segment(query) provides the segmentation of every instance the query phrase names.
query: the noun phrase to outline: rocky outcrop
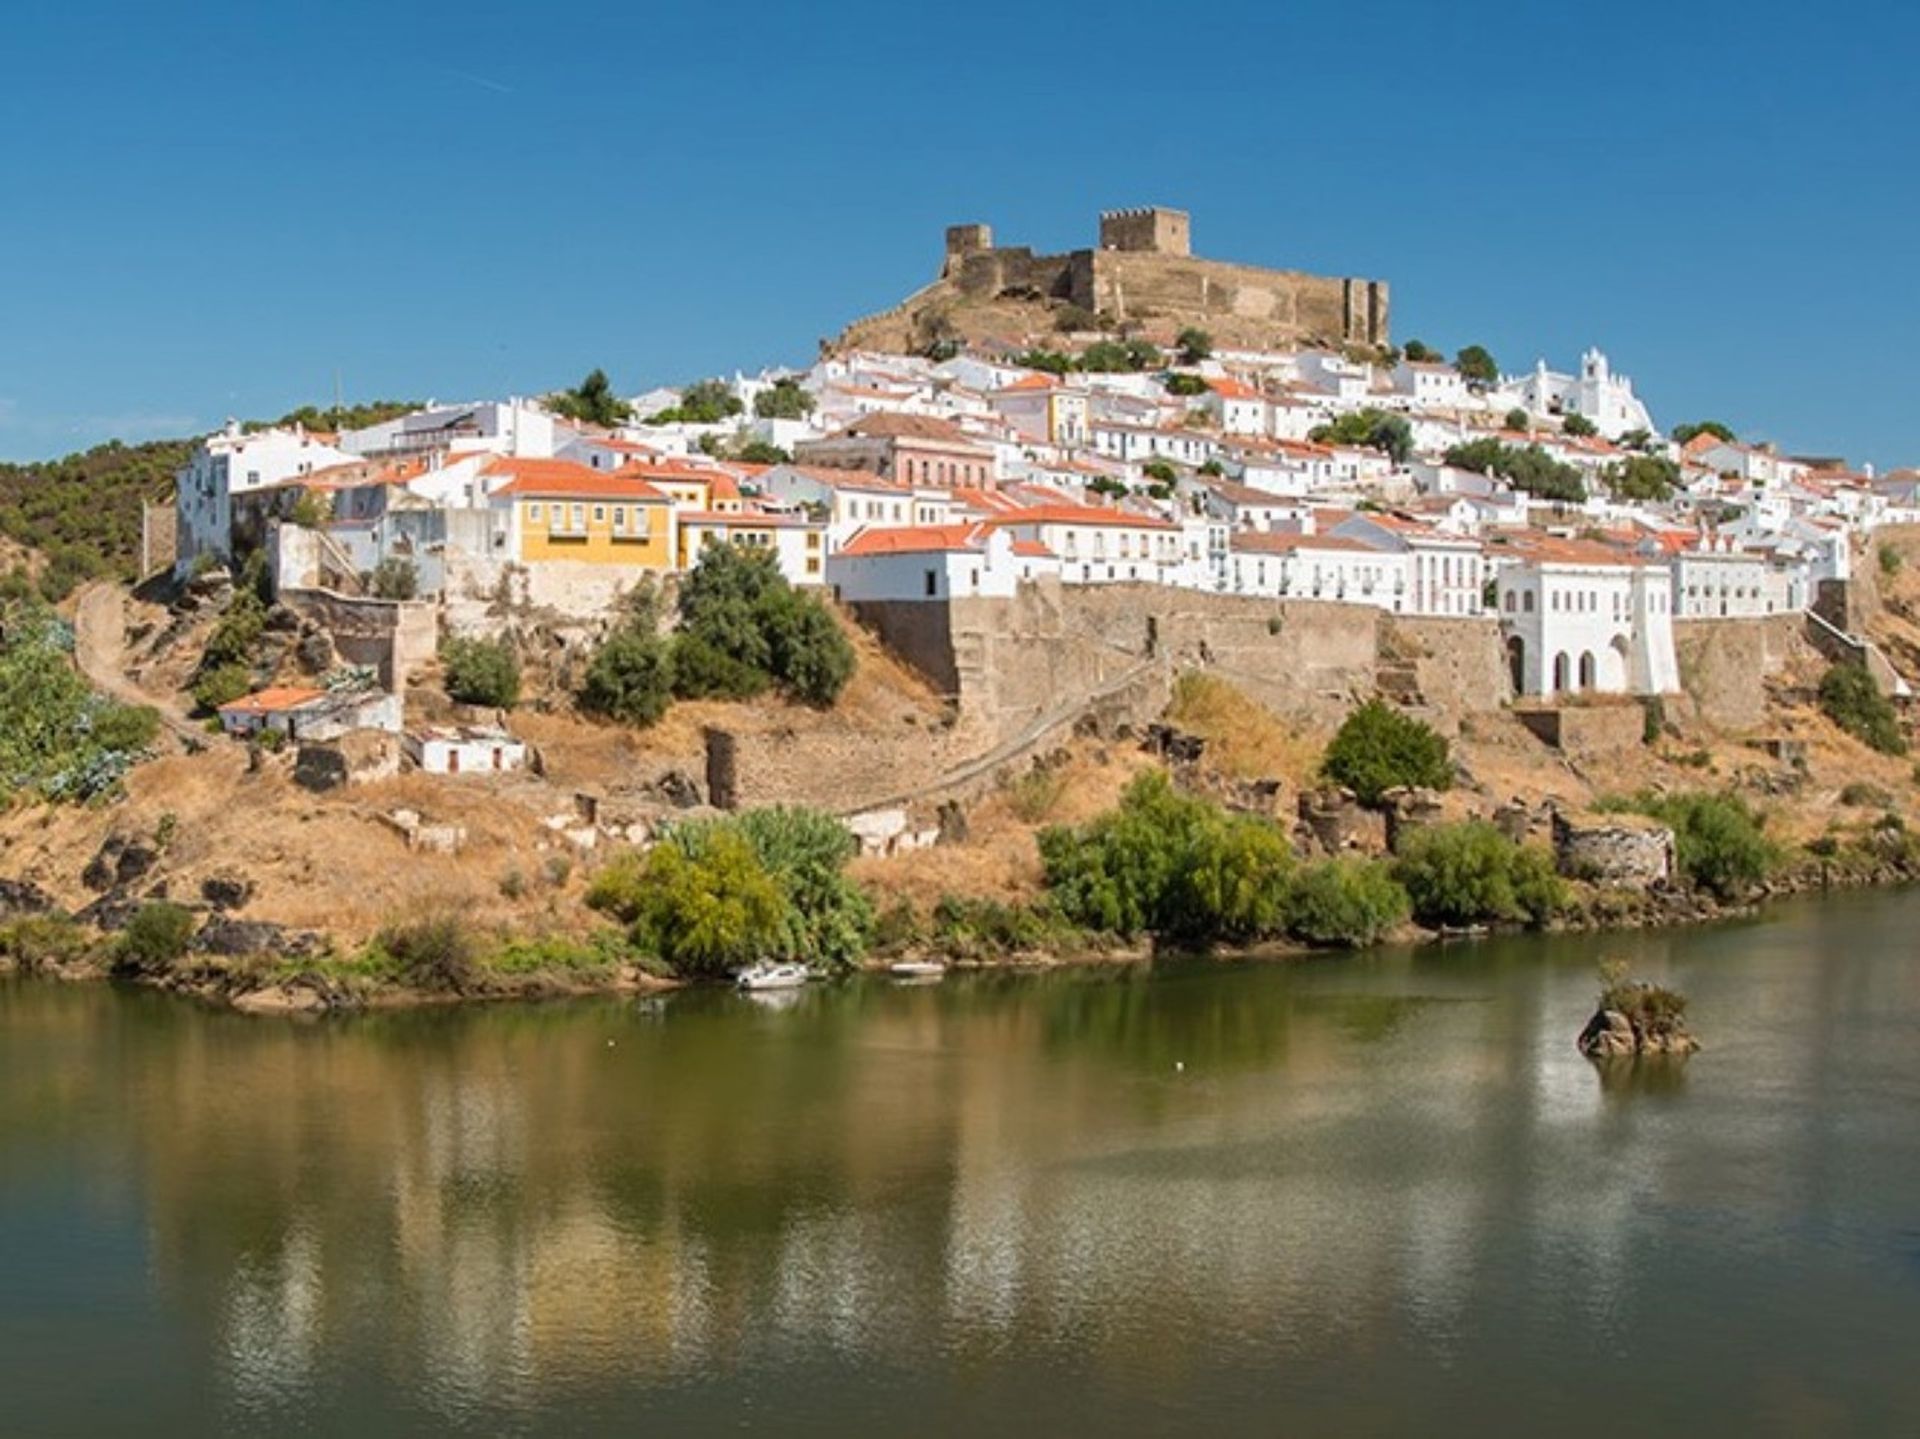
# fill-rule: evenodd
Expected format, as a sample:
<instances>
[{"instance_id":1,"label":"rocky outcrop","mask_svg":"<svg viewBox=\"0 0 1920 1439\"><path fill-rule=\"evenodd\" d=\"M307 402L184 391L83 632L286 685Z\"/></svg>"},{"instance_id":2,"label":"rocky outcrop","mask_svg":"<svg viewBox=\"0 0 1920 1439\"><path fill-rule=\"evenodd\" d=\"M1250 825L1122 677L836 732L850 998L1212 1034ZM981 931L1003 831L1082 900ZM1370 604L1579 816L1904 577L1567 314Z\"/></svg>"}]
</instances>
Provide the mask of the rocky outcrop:
<instances>
[{"instance_id":1,"label":"rocky outcrop","mask_svg":"<svg viewBox=\"0 0 1920 1439\"><path fill-rule=\"evenodd\" d=\"M1606 1060L1648 1055L1686 1056L1701 1048L1684 1023L1685 999L1672 991L1644 981L1616 981L1608 986L1594 1015L1590 1018L1577 1039L1579 1050L1593 1060Z\"/></svg>"},{"instance_id":2,"label":"rocky outcrop","mask_svg":"<svg viewBox=\"0 0 1920 1439\"><path fill-rule=\"evenodd\" d=\"M108 836L82 872L82 883L98 894L121 889L142 879L153 869L159 858L158 850L149 843L126 835L116 834Z\"/></svg>"},{"instance_id":3,"label":"rocky outcrop","mask_svg":"<svg viewBox=\"0 0 1920 1439\"><path fill-rule=\"evenodd\" d=\"M1386 832L1384 816L1361 805L1351 790L1330 786L1301 792L1297 800L1298 836L1304 845L1331 855L1350 853L1378 854L1386 848Z\"/></svg>"},{"instance_id":4,"label":"rocky outcrop","mask_svg":"<svg viewBox=\"0 0 1920 1439\"><path fill-rule=\"evenodd\" d=\"M52 896L30 882L0 878L0 920L50 914L56 907Z\"/></svg>"},{"instance_id":5,"label":"rocky outcrop","mask_svg":"<svg viewBox=\"0 0 1920 1439\"><path fill-rule=\"evenodd\" d=\"M318 936L269 922L242 920L215 914L192 939L192 950L197 954L234 958L267 956L286 959L309 959L323 952L324 944Z\"/></svg>"}]
</instances>

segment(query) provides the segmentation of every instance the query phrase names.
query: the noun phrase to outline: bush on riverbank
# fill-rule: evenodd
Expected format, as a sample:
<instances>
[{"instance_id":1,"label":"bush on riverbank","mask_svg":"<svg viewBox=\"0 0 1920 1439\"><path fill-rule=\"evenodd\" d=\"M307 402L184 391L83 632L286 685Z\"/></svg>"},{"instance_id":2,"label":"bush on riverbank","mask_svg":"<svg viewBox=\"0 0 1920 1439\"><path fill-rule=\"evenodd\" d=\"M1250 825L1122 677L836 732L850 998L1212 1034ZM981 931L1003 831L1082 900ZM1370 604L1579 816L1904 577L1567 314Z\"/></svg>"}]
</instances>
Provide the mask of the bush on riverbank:
<instances>
[{"instance_id":1,"label":"bush on riverbank","mask_svg":"<svg viewBox=\"0 0 1920 1439\"><path fill-rule=\"evenodd\" d=\"M178 964L186 955L194 932L195 920L192 912L181 906L163 901L145 903L137 910L111 945L109 953L111 969L116 976L129 977L160 972Z\"/></svg>"},{"instance_id":2,"label":"bush on riverbank","mask_svg":"<svg viewBox=\"0 0 1920 1439\"><path fill-rule=\"evenodd\" d=\"M1209 801L1177 793L1165 775L1152 771L1131 782L1117 808L1078 828L1048 827L1037 838L1051 896L1066 920L1086 928L1128 936L1144 933L1188 941L1245 940L1276 932L1282 922L1285 885L1295 862L1287 838L1272 824L1252 816L1230 816Z\"/></svg>"},{"instance_id":3,"label":"bush on riverbank","mask_svg":"<svg viewBox=\"0 0 1920 1439\"><path fill-rule=\"evenodd\" d=\"M685 977L717 976L762 958L796 959L826 969L848 968L866 952L874 924L871 902L844 872L858 845L840 822L822 812L798 807L774 807L727 818L677 823L645 857L625 853L602 870L588 891L588 905L629 925L634 944Z\"/></svg>"},{"instance_id":4,"label":"bush on riverbank","mask_svg":"<svg viewBox=\"0 0 1920 1439\"><path fill-rule=\"evenodd\" d=\"M1409 895L1415 918L1428 925L1465 925L1489 922L1545 923L1565 903L1565 891L1550 854L1542 848L1517 844L1484 820L1433 826L1414 831L1402 844L1394 873Z\"/></svg>"},{"instance_id":5,"label":"bush on riverbank","mask_svg":"<svg viewBox=\"0 0 1920 1439\"><path fill-rule=\"evenodd\" d=\"M1737 794L1700 792L1665 795L1644 792L1630 798L1605 800L1600 807L1642 813L1672 826L1675 835L1677 863L1682 879L1724 901L1741 898L1766 879L1781 861L1778 848L1763 832L1764 816Z\"/></svg>"},{"instance_id":6,"label":"bush on riverbank","mask_svg":"<svg viewBox=\"0 0 1920 1439\"><path fill-rule=\"evenodd\" d=\"M1312 944L1358 947L1378 942L1407 920L1411 907L1407 892L1381 863L1353 857L1341 857L1303 865L1295 874L1285 900L1286 931Z\"/></svg>"},{"instance_id":7,"label":"bush on riverbank","mask_svg":"<svg viewBox=\"0 0 1920 1439\"><path fill-rule=\"evenodd\" d=\"M23 973L32 974L63 967L84 958L95 944L82 928L71 920L58 915L36 915L17 919L0 926L0 959L8 960Z\"/></svg>"}]
</instances>

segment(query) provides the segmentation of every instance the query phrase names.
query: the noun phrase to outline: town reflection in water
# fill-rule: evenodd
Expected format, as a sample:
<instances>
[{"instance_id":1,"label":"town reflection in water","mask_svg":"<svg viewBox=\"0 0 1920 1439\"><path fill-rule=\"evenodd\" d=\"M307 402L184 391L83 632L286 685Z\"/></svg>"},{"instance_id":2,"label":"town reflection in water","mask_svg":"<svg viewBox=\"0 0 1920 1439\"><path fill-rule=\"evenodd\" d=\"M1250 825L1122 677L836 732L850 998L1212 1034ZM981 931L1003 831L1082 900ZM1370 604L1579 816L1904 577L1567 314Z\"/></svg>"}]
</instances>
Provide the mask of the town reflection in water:
<instances>
[{"instance_id":1,"label":"town reflection in water","mask_svg":"<svg viewBox=\"0 0 1920 1439\"><path fill-rule=\"evenodd\" d=\"M446 1422L565 1404L571 1395L646 1392L812 1370L925 1374L962 1386L1003 1368L1068 1372L1120 1399L1183 1393L1236 1368L1314 1378L1332 1395L1400 1371L1409 1391L1503 1368L1555 1335L1601 1349L1641 1341L1666 1285L1706 1277L1693 1218L1717 1213L1755 1243L1838 1207L1831 1166L1848 1141L1805 1091L1828 1082L1840 1008L1915 1006L1915 968L1748 962L1741 976L1713 964L1709 939L1639 938L1637 961L1711 993L1707 1056L1686 1067L1595 1070L1570 1043L1592 998L1592 942L1524 943L1298 964L964 977L930 988L868 982L809 991L779 1010L720 993L687 993L650 1008L623 1003L379 1015L322 1024L259 1022L101 990L0 989L0 1080L31 1103L0 1122L9 1168L75 1164L137 1220L153 1293L231 1419L271 1422L347 1385L373 1383ZM1749 1104L1714 1084L1715 1030L1745 1074Z\"/></svg>"}]
</instances>

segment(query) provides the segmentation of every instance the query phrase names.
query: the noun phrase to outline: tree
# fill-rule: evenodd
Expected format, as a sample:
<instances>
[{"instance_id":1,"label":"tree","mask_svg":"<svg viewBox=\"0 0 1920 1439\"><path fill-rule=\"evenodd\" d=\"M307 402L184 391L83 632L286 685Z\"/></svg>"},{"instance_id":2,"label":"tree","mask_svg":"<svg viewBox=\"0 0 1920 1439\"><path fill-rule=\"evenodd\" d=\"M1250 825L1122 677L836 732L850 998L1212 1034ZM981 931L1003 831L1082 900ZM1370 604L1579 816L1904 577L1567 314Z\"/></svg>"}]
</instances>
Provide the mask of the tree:
<instances>
[{"instance_id":1,"label":"tree","mask_svg":"<svg viewBox=\"0 0 1920 1439\"><path fill-rule=\"evenodd\" d=\"M1325 752L1320 767L1322 776L1353 791L1363 804L1377 805L1386 791L1403 785L1444 790L1452 786L1453 772L1448 742L1429 726L1374 697L1349 714Z\"/></svg>"},{"instance_id":2,"label":"tree","mask_svg":"<svg viewBox=\"0 0 1920 1439\"><path fill-rule=\"evenodd\" d=\"M1503 427L1507 430L1524 434L1530 432L1531 426L1530 417L1525 409L1517 407L1507 412L1503 420Z\"/></svg>"},{"instance_id":3,"label":"tree","mask_svg":"<svg viewBox=\"0 0 1920 1439\"><path fill-rule=\"evenodd\" d=\"M1051 898L1066 918L1089 929L1125 935L1147 933L1202 942L1218 939L1250 939L1279 930L1293 855L1284 835L1268 821L1247 815L1230 816L1210 801L1175 792L1164 773L1149 771L1130 783L1118 807L1080 827L1052 826L1040 832L1038 842Z\"/></svg>"},{"instance_id":4,"label":"tree","mask_svg":"<svg viewBox=\"0 0 1920 1439\"><path fill-rule=\"evenodd\" d=\"M563 417L608 428L616 426L631 418L631 408L614 394L609 378L603 370L595 368L573 389L560 392L548 398L549 409Z\"/></svg>"},{"instance_id":5,"label":"tree","mask_svg":"<svg viewBox=\"0 0 1920 1439\"><path fill-rule=\"evenodd\" d=\"M1678 485L1680 474L1677 464L1662 456L1635 454L1608 466L1602 472L1601 479L1617 498L1645 501L1662 501L1670 497Z\"/></svg>"},{"instance_id":6,"label":"tree","mask_svg":"<svg viewBox=\"0 0 1920 1439\"><path fill-rule=\"evenodd\" d=\"M855 657L850 641L818 597L797 591L779 571L777 558L768 550L724 544L707 547L680 592L681 628L675 642L675 690L684 697L746 698L776 683L792 698L817 706L830 705L854 673Z\"/></svg>"},{"instance_id":7,"label":"tree","mask_svg":"<svg viewBox=\"0 0 1920 1439\"><path fill-rule=\"evenodd\" d=\"M1464 378L1476 384L1489 385L1496 383L1499 377L1498 366L1490 352L1481 345L1473 344L1460 349L1455 357L1455 367Z\"/></svg>"},{"instance_id":8,"label":"tree","mask_svg":"<svg viewBox=\"0 0 1920 1439\"><path fill-rule=\"evenodd\" d=\"M1072 357L1061 352L1036 348L1014 356L1012 363L1020 367L1060 376L1064 376L1076 367Z\"/></svg>"},{"instance_id":9,"label":"tree","mask_svg":"<svg viewBox=\"0 0 1920 1439\"><path fill-rule=\"evenodd\" d=\"M754 412L759 418L804 419L815 409L815 398L793 378L780 378L772 386L755 395Z\"/></svg>"},{"instance_id":10,"label":"tree","mask_svg":"<svg viewBox=\"0 0 1920 1439\"><path fill-rule=\"evenodd\" d=\"M464 639L457 638L448 640L441 650L444 686L449 697L458 702L502 709L511 708L518 702L521 686L521 671L515 651L506 640Z\"/></svg>"},{"instance_id":11,"label":"tree","mask_svg":"<svg viewBox=\"0 0 1920 1439\"><path fill-rule=\"evenodd\" d=\"M636 727L646 727L658 721L670 705L674 691L674 655L666 640L645 619L628 618L614 628L590 661L578 701L584 711Z\"/></svg>"},{"instance_id":12,"label":"tree","mask_svg":"<svg viewBox=\"0 0 1920 1439\"><path fill-rule=\"evenodd\" d=\"M1318 443L1364 446L1375 449L1389 456L1396 465L1404 464L1413 452L1413 437L1409 422L1402 416L1371 408L1341 414L1332 422L1315 427L1308 437Z\"/></svg>"},{"instance_id":13,"label":"tree","mask_svg":"<svg viewBox=\"0 0 1920 1439\"><path fill-rule=\"evenodd\" d=\"M1384 865L1356 857L1341 857L1303 866L1293 877L1285 901L1286 930L1298 938L1314 944L1356 946L1376 943L1410 917L1410 898Z\"/></svg>"},{"instance_id":14,"label":"tree","mask_svg":"<svg viewBox=\"0 0 1920 1439\"><path fill-rule=\"evenodd\" d=\"M1780 859L1777 849L1763 832L1764 817L1739 795L1700 793L1661 795L1644 793L1629 801L1613 801L1609 807L1632 809L1670 825L1674 829L1677 865L1683 878L1725 900L1740 898L1765 879Z\"/></svg>"},{"instance_id":15,"label":"tree","mask_svg":"<svg viewBox=\"0 0 1920 1439\"><path fill-rule=\"evenodd\" d=\"M1876 751L1892 755L1906 754L1907 745L1897 714L1864 665L1855 661L1830 666L1820 681L1818 696L1822 710L1838 726Z\"/></svg>"},{"instance_id":16,"label":"tree","mask_svg":"<svg viewBox=\"0 0 1920 1439\"><path fill-rule=\"evenodd\" d=\"M677 841L658 844L647 855L633 901L633 936L636 943L686 977L716 977L776 953L786 931L786 907L778 884L761 863L746 838L733 829L717 830L700 844L698 856Z\"/></svg>"},{"instance_id":17,"label":"tree","mask_svg":"<svg viewBox=\"0 0 1920 1439\"><path fill-rule=\"evenodd\" d=\"M1161 377L1162 384L1168 393L1175 396L1188 398L1203 395L1209 392L1210 386L1202 376L1179 372L1168 372Z\"/></svg>"},{"instance_id":18,"label":"tree","mask_svg":"<svg viewBox=\"0 0 1920 1439\"><path fill-rule=\"evenodd\" d=\"M1417 339L1411 339L1404 345L1403 356L1408 363L1435 363L1444 359L1441 354Z\"/></svg>"},{"instance_id":19,"label":"tree","mask_svg":"<svg viewBox=\"0 0 1920 1439\"><path fill-rule=\"evenodd\" d=\"M1577 413L1568 413L1563 417L1562 428L1564 435L1580 438L1591 438L1598 434L1597 426L1584 415Z\"/></svg>"},{"instance_id":20,"label":"tree","mask_svg":"<svg viewBox=\"0 0 1920 1439\"><path fill-rule=\"evenodd\" d=\"M1707 434L1725 442L1734 442L1736 438L1735 432L1725 424L1713 419L1675 425L1669 434L1675 443L1684 445L1701 434Z\"/></svg>"},{"instance_id":21,"label":"tree","mask_svg":"<svg viewBox=\"0 0 1920 1439\"><path fill-rule=\"evenodd\" d=\"M725 382L717 379L709 379L694 383L683 390L678 405L652 415L649 422L657 424L685 423L698 424L715 424L742 413L743 404Z\"/></svg>"},{"instance_id":22,"label":"tree","mask_svg":"<svg viewBox=\"0 0 1920 1439\"><path fill-rule=\"evenodd\" d=\"M1491 436L1453 446L1444 453L1444 463L1449 466L1504 478L1517 488L1546 499L1575 502L1585 497L1585 488L1579 470L1573 466L1554 460L1538 445L1510 446Z\"/></svg>"},{"instance_id":23,"label":"tree","mask_svg":"<svg viewBox=\"0 0 1920 1439\"><path fill-rule=\"evenodd\" d=\"M1418 828L1402 843L1394 874L1411 899L1415 917L1431 925L1462 925L1490 921L1527 921L1538 925L1550 917L1563 903L1563 890L1554 868L1552 857L1544 848L1517 844L1484 820Z\"/></svg>"},{"instance_id":24,"label":"tree","mask_svg":"<svg viewBox=\"0 0 1920 1439\"><path fill-rule=\"evenodd\" d=\"M762 440L752 440L738 447L733 457L742 462L756 464L782 464L790 462L792 457L784 448Z\"/></svg>"},{"instance_id":25,"label":"tree","mask_svg":"<svg viewBox=\"0 0 1920 1439\"><path fill-rule=\"evenodd\" d=\"M1172 484L1177 478L1177 473L1171 464L1163 460L1155 459L1144 463L1141 470L1143 477L1165 484Z\"/></svg>"},{"instance_id":26,"label":"tree","mask_svg":"<svg viewBox=\"0 0 1920 1439\"><path fill-rule=\"evenodd\" d=\"M1181 364L1193 366L1210 357L1213 351L1212 336L1202 328L1190 326L1182 329L1175 340Z\"/></svg>"}]
</instances>

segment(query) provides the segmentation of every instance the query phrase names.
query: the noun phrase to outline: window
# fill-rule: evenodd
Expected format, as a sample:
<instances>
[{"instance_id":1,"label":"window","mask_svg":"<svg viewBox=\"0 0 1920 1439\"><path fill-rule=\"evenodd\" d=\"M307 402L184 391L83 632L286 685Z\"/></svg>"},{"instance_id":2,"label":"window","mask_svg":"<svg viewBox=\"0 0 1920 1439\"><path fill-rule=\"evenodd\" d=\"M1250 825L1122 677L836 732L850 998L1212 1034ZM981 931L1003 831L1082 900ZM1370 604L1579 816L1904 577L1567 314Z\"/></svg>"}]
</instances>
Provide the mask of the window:
<instances>
[{"instance_id":1,"label":"window","mask_svg":"<svg viewBox=\"0 0 1920 1439\"><path fill-rule=\"evenodd\" d=\"M924 596L931 598L937 596L938 590L937 571L928 568L924 573Z\"/></svg>"},{"instance_id":2,"label":"window","mask_svg":"<svg viewBox=\"0 0 1920 1439\"><path fill-rule=\"evenodd\" d=\"M627 511L626 506L615 506L612 511L612 527L615 534L620 535L624 533L626 527Z\"/></svg>"},{"instance_id":3,"label":"window","mask_svg":"<svg viewBox=\"0 0 1920 1439\"><path fill-rule=\"evenodd\" d=\"M605 505L595 505L593 508L593 519L596 524L602 524L606 522L607 516L607 510Z\"/></svg>"},{"instance_id":4,"label":"window","mask_svg":"<svg viewBox=\"0 0 1920 1439\"><path fill-rule=\"evenodd\" d=\"M584 518L585 507L581 504L576 503L571 505L571 524L574 529L583 529L585 522Z\"/></svg>"},{"instance_id":5,"label":"window","mask_svg":"<svg viewBox=\"0 0 1920 1439\"><path fill-rule=\"evenodd\" d=\"M543 505L539 502L534 502L527 506L528 520L537 523L543 520Z\"/></svg>"}]
</instances>

